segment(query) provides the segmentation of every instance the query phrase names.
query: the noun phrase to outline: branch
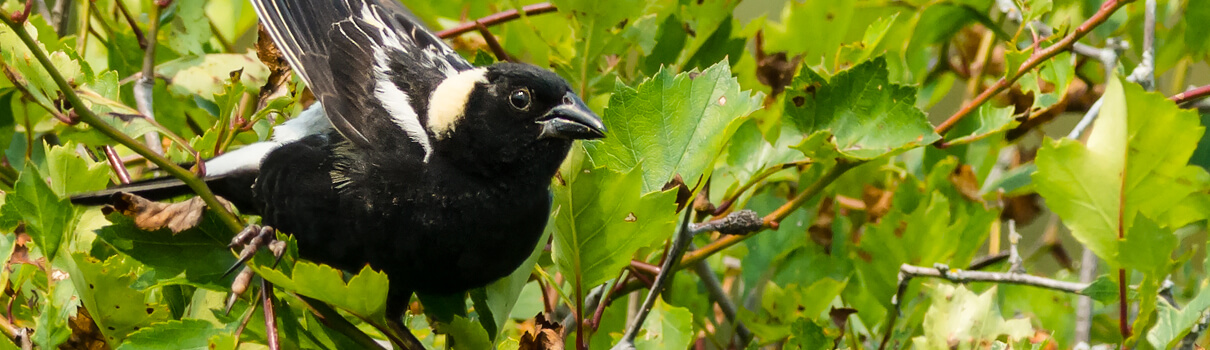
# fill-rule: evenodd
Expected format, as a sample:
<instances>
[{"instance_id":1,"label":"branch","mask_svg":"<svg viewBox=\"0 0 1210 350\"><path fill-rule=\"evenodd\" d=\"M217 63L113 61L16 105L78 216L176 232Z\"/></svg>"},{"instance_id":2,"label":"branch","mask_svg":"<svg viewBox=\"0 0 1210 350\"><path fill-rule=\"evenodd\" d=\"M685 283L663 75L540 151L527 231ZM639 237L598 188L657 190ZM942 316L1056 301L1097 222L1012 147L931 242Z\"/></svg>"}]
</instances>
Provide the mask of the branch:
<instances>
[{"instance_id":1,"label":"branch","mask_svg":"<svg viewBox=\"0 0 1210 350\"><path fill-rule=\"evenodd\" d=\"M1198 100L1205 97L1210 96L1210 85L1206 85L1188 90L1170 97L1170 99L1179 105Z\"/></svg>"},{"instance_id":2,"label":"branch","mask_svg":"<svg viewBox=\"0 0 1210 350\"><path fill-rule=\"evenodd\" d=\"M671 247L667 252L661 265L660 273L656 276L655 282L644 300L639 312L628 327L622 338L612 349L617 350L631 350L636 348L634 342L656 300L670 281L670 276L676 271L673 267L680 259L696 234L690 227L693 210L686 208L680 227L675 234L671 243ZM577 333L578 337L583 337L581 333ZM577 342L582 344L582 340Z\"/></svg>"},{"instance_id":3,"label":"branch","mask_svg":"<svg viewBox=\"0 0 1210 350\"><path fill-rule=\"evenodd\" d=\"M480 26L493 26L517 19L521 17L521 13L514 9L493 14L473 21L463 23L453 28L438 32L437 36L444 39L464 34L473 31L478 30ZM557 9L553 4L546 2L522 7L522 10L526 16L542 14L556 11Z\"/></svg>"},{"instance_id":4,"label":"branch","mask_svg":"<svg viewBox=\"0 0 1210 350\"><path fill-rule=\"evenodd\" d=\"M1036 287L1074 294L1081 294L1090 284L1061 281L1017 272L1003 272L966 271L959 269L953 269L943 264L938 264L932 268L902 264L898 279L898 289L892 300L892 308L879 349L885 349L894 329L894 325L899 315L904 296L912 278L919 277L939 278L954 283L984 282L1002 284L1012 284Z\"/></svg>"},{"instance_id":5,"label":"branch","mask_svg":"<svg viewBox=\"0 0 1210 350\"><path fill-rule=\"evenodd\" d=\"M739 336L740 342L736 348L746 348L753 338L753 334L737 317L737 308L735 304L726 293L717 277L712 270L706 261L702 260L697 262L693 265L694 271L698 275L709 294L710 298L714 300L719 306L727 320L735 327L735 333ZM695 248L690 243L690 249Z\"/></svg>"},{"instance_id":6,"label":"branch","mask_svg":"<svg viewBox=\"0 0 1210 350\"><path fill-rule=\"evenodd\" d=\"M0 11L0 20L12 29L52 78L66 99L71 105L82 121L108 137L138 153L171 175L179 179L194 191L232 232L239 232L243 227L238 218L226 209L202 180L189 171L181 167L159 154L154 152L140 143L103 120L89 108L53 64L45 52L38 46L23 25L13 22L7 13Z\"/></svg>"},{"instance_id":7,"label":"branch","mask_svg":"<svg viewBox=\"0 0 1210 350\"><path fill-rule=\"evenodd\" d=\"M149 26L147 40L145 44L141 75L134 87L133 92L137 110L149 120L155 120L153 105L153 90L155 83L155 77L154 70L155 66L156 40L160 26L160 14L164 8L159 1L154 1L152 12L149 17ZM149 149L158 154L164 153L158 132L150 131L144 135L144 139ZM134 27L133 20L130 24Z\"/></svg>"},{"instance_id":8,"label":"branch","mask_svg":"<svg viewBox=\"0 0 1210 350\"><path fill-rule=\"evenodd\" d=\"M1090 32L1097 26L1104 22L1116 11L1134 0L1109 0L1091 17L1079 26L1072 32L1054 44L1032 54L1030 58L1023 62L1014 75L999 80L965 105L956 113L935 128L936 133L943 135L959 121L966 116L972 113L981 105L1010 86L1023 76L1047 60L1064 51L1070 50L1077 41Z\"/></svg>"}]
</instances>

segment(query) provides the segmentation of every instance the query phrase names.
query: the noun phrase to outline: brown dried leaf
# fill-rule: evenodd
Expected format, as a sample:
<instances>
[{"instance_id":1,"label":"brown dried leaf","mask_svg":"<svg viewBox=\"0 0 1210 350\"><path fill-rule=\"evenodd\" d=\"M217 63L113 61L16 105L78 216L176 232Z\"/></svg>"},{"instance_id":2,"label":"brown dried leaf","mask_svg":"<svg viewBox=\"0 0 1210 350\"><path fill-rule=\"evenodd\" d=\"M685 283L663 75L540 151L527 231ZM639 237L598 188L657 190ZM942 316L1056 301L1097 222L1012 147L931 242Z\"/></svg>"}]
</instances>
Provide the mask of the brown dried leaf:
<instances>
[{"instance_id":1,"label":"brown dried leaf","mask_svg":"<svg viewBox=\"0 0 1210 350\"><path fill-rule=\"evenodd\" d=\"M823 247L829 254L834 235L832 228L832 224L835 217L834 204L834 199L831 197L824 197L821 201L818 212L815 219L812 224L808 229L809 236L815 243Z\"/></svg>"},{"instance_id":2,"label":"brown dried leaf","mask_svg":"<svg viewBox=\"0 0 1210 350\"><path fill-rule=\"evenodd\" d=\"M958 167L950 174L949 179L954 185L957 190L967 199L974 202L983 202L980 192L980 187L977 178L971 166L963 164Z\"/></svg>"},{"instance_id":3,"label":"brown dried leaf","mask_svg":"<svg viewBox=\"0 0 1210 350\"><path fill-rule=\"evenodd\" d=\"M104 336L91 317L87 309L80 307L75 317L70 318L68 324L71 331L71 335L65 344L60 345L59 349L66 350L106 350L111 348L106 342Z\"/></svg>"},{"instance_id":4,"label":"brown dried leaf","mask_svg":"<svg viewBox=\"0 0 1210 350\"><path fill-rule=\"evenodd\" d=\"M895 191L881 189L870 185L866 185L863 190L862 199L867 209L867 213L871 222L877 222L883 216L888 213L891 208L891 202Z\"/></svg>"},{"instance_id":5,"label":"brown dried leaf","mask_svg":"<svg viewBox=\"0 0 1210 350\"><path fill-rule=\"evenodd\" d=\"M562 336L563 327L557 323L547 320L543 313L538 313L533 320L533 329L525 332L519 339L519 350L564 350L564 340Z\"/></svg>"},{"instance_id":6,"label":"brown dried leaf","mask_svg":"<svg viewBox=\"0 0 1210 350\"><path fill-rule=\"evenodd\" d=\"M164 203L152 201L136 195L127 193L118 193L113 196L112 206L107 206L102 210L107 214L116 211L133 219L136 226L143 230L152 231L168 228L175 234L194 227L198 225L206 208L205 202L199 197L194 197L178 203ZM231 204L220 197L220 202L229 209L233 209Z\"/></svg>"}]
</instances>

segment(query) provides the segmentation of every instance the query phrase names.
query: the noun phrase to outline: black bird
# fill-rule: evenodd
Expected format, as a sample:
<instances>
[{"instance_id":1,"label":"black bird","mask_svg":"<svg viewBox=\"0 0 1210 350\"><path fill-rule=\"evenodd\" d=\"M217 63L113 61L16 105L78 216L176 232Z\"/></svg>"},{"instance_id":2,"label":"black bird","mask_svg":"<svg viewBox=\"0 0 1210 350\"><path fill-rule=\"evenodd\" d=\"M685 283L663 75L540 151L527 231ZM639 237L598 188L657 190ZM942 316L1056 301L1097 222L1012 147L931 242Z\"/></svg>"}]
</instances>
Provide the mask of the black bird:
<instances>
[{"instance_id":1,"label":"black bird","mask_svg":"<svg viewBox=\"0 0 1210 350\"><path fill-rule=\"evenodd\" d=\"M252 0L264 26L293 69L311 89L319 102L295 118L275 128L273 140L252 144L206 162L207 180L219 195L234 200L242 211L262 214L264 224L295 236L301 257L353 272L368 264L387 273L391 281L387 314L397 321L413 292L454 293L485 285L514 271L533 250L545 227L551 207L550 181L575 140L604 137L605 125L571 89L566 81L552 72L531 65L507 63L475 68L441 41L395 0ZM186 193L187 187L167 178L72 198L82 204L103 203L113 192L132 192L155 200Z\"/></svg>"}]
</instances>

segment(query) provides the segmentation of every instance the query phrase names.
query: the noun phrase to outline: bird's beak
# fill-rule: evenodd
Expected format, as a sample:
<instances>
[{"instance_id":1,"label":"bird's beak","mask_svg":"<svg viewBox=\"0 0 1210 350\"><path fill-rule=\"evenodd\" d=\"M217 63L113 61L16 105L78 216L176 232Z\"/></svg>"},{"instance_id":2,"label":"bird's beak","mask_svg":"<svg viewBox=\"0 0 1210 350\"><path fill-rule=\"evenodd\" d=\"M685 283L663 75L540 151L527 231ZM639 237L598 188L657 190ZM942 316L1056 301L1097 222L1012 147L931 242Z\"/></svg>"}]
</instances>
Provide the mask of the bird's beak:
<instances>
[{"instance_id":1,"label":"bird's beak","mask_svg":"<svg viewBox=\"0 0 1210 350\"><path fill-rule=\"evenodd\" d=\"M604 137L606 128L599 116L592 112L580 98L573 93L569 92L563 98L564 103L553 108L538 121L543 126L538 139L554 138L571 139L595 139Z\"/></svg>"}]
</instances>

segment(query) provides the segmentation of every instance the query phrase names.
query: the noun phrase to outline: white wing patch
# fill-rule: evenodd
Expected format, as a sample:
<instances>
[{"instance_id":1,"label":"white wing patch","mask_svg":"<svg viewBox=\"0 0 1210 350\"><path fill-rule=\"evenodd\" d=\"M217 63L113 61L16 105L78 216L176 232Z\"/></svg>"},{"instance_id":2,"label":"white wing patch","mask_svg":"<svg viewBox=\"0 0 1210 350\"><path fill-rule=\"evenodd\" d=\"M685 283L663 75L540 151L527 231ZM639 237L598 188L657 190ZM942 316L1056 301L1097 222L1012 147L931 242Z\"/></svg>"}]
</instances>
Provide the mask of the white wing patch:
<instances>
[{"instance_id":1,"label":"white wing patch","mask_svg":"<svg viewBox=\"0 0 1210 350\"><path fill-rule=\"evenodd\" d=\"M410 139L420 145L425 152L424 161L427 162L432 152L432 146L415 110L411 107L409 98L405 92L392 82L386 74L388 59L383 51L376 50L374 54L377 62L375 76L376 80L374 94L391 117L392 121L408 134Z\"/></svg>"},{"instance_id":2,"label":"white wing patch","mask_svg":"<svg viewBox=\"0 0 1210 350\"><path fill-rule=\"evenodd\" d=\"M433 132L437 139L442 139L454 130L458 121L464 117L466 105L472 92L477 84L486 84L488 81L486 77L486 69L478 68L460 72L443 80L434 91L430 100L427 123L428 129Z\"/></svg>"},{"instance_id":3,"label":"white wing patch","mask_svg":"<svg viewBox=\"0 0 1210 350\"><path fill-rule=\"evenodd\" d=\"M243 147L237 150L225 153L206 162L206 176L219 176L243 170L255 170L259 168L261 162L270 152L284 144L296 141L308 136L325 132L333 128L326 116L320 103L315 103L296 117L274 128L274 134L271 140L254 143Z\"/></svg>"}]
</instances>

